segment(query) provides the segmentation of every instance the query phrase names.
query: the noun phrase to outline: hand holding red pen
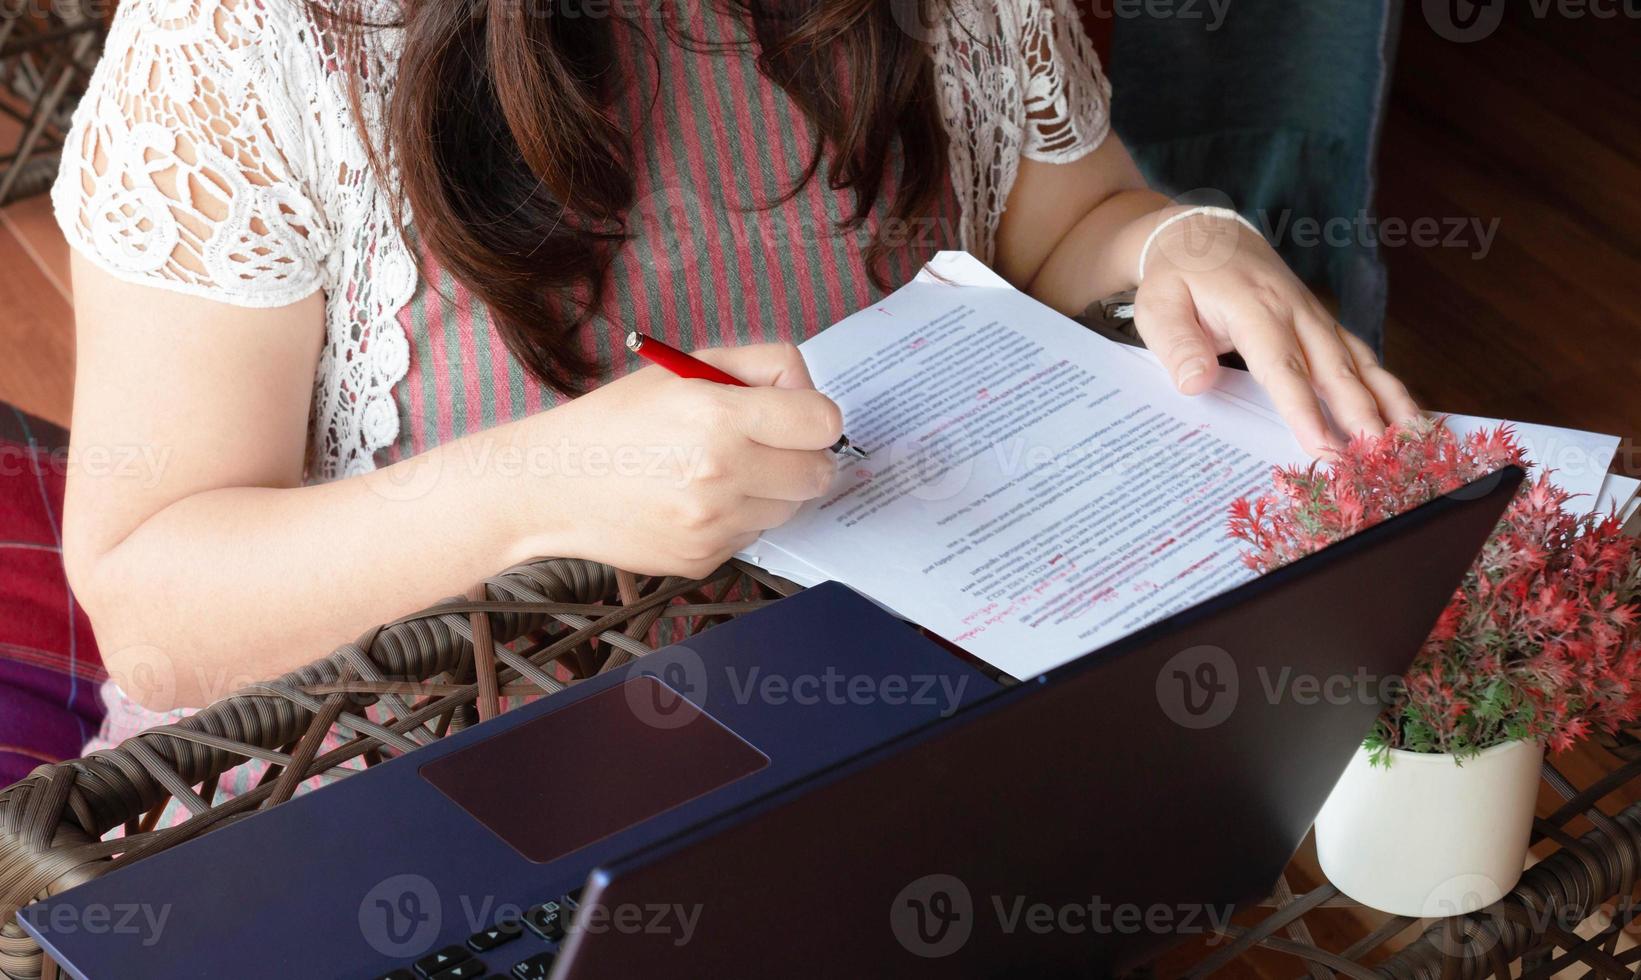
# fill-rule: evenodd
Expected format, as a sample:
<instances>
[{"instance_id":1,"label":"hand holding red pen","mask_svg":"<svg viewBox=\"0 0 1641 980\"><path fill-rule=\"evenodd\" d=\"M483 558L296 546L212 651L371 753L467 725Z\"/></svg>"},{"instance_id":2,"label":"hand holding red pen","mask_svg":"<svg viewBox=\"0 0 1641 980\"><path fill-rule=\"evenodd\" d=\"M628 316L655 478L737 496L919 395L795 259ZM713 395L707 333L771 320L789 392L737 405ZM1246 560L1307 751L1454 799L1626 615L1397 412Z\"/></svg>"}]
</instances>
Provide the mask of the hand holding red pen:
<instances>
[{"instance_id":1,"label":"hand holding red pen","mask_svg":"<svg viewBox=\"0 0 1641 980\"><path fill-rule=\"evenodd\" d=\"M701 360L648 336L635 332L627 334L626 346L634 353L682 378L699 379L734 387L750 387L747 383ZM830 448L831 452L863 460L868 458L868 454L850 441L847 435L841 435Z\"/></svg>"},{"instance_id":2,"label":"hand holding red pen","mask_svg":"<svg viewBox=\"0 0 1641 980\"><path fill-rule=\"evenodd\" d=\"M841 415L835 403L815 389L801 358L790 344L767 344L697 351L698 360L747 386L677 377L659 367L645 367L537 418L551 427L535 433L532 443L569 446L568 463L540 491L555 500L551 511L575 518L532 530L539 539L534 553L593 559L644 574L706 575L764 531L787 522L804 502L827 493L837 472L836 457L827 451L841 436ZM521 522L539 521L542 511L520 515Z\"/></svg>"}]
</instances>

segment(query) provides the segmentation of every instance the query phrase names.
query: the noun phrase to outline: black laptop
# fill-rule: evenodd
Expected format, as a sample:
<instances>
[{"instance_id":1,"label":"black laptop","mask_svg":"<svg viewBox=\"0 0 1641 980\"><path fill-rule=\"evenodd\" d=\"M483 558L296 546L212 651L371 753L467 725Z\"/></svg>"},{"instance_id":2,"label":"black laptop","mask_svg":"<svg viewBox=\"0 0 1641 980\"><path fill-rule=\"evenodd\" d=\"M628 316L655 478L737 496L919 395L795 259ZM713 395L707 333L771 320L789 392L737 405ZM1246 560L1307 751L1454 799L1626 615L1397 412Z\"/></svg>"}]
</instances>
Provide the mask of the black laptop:
<instances>
[{"instance_id":1,"label":"black laptop","mask_svg":"<svg viewBox=\"0 0 1641 980\"><path fill-rule=\"evenodd\" d=\"M1182 937L1213 931L1236 909L1267 894L1381 708L1385 678L1404 672L1523 478L1512 467L1021 684L997 683L839 585L821 586L533 705L22 910L23 926L81 980L205 977L584 980L644 977L1107 976L1154 956ZM87 928L120 908L159 910L124 930Z\"/></svg>"}]
</instances>

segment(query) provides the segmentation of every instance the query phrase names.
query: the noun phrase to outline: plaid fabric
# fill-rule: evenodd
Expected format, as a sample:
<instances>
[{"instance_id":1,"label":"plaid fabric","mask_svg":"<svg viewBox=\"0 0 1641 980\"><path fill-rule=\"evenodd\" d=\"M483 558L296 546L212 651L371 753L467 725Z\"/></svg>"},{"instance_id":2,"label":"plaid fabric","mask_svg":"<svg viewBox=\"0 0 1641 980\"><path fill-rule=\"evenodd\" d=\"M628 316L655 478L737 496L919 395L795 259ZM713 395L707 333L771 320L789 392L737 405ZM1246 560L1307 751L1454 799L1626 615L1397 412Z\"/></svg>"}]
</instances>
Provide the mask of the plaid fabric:
<instances>
[{"instance_id":1,"label":"plaid fabric","mask_svg":"<svg viewBox=\"0 0 1641 980\"><path fill-rule=\"evenodd\" d=\"M0 403L0 787L22 778L38 765L78 757L91 734L97 731L104 712L97 690L105 676L88 621L69 590L61 559L61 512L66 464L67 435L64 431Z\"/></svg>"}]
</instances>

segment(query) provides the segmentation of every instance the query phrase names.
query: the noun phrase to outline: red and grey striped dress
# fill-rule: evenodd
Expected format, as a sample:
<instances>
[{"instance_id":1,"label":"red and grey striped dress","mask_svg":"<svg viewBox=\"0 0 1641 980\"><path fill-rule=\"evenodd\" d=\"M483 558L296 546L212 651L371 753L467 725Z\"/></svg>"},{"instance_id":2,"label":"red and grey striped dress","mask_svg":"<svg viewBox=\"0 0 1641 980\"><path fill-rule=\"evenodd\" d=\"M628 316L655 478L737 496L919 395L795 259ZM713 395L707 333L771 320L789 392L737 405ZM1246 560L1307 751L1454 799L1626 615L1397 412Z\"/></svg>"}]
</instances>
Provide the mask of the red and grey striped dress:
<instances>
[{"instance_id":1,"label":"red and grey striped dress","mask_svg":"<svg viewBox=\"0 0 1641 980\"><path fill-rule=\"evenodd\" d=\"M633 139L637 196L628 224L633 236L613 262L606 308L585 330L583 344L607 368L606 381L636 365L620 341L630 329L642 331L683 349L783 340L800 341L879 298L862 258L873 227L842 233L836 225L852 208L852 195L831 190L822 174L794 197L774 207L805 169L813 143L812 129L789 95L759 72L745 24L713 3L684 4L671 32L654 17L617 21L622 76L629 84L620 109ZM529 377L505 348L485 310L466 289L424 256L419 289L399 317L413 348L408 375L395 391L401 425L398 443L377 455L379 465L409 456L451 439L554 406L561 397ZM958 247L959 204L949 185L934 212L892 232L887 279L903 283L938 249Z\"/></svg>"},{"instance_id":2,"label":"red and grey striped dress","mask_svg":"<svg viewBox=\"0 0 1641 980\"><path fill-rule=\"evenodd\" d=\"M621 342L626 332L637 329L684 349L781 340L800 341L880 297L862 258L877 223L846 233L836 227L854 202L818 178L774 208L805 169L814 133L791 97L759 72L744 24L712 3L697 3L678 31L670 32L654 19L622 22L621 69L629 84L622 107L633 141L638 196L628 223L634 236L613 261L606 308L584 333L583 342L606 368L606 381L636 366ZM409 372L395 390L401 437L376 460L382 466L455 438L550 408L562 397L529 377L505 347L482 303L424 254L418 288L398 317L410 341ZM960 205L949 184L933 212L904 228L891 228L888 281L905 282L937 250L959 246ZM109 717L86 751L106 748L188 712L147 712L106 684ZM219 792L232 796L254 788L265 766L252 762L227 775ZM188 812L172 801L160 825L184 820Z\"/></svg>"}]
</instances>

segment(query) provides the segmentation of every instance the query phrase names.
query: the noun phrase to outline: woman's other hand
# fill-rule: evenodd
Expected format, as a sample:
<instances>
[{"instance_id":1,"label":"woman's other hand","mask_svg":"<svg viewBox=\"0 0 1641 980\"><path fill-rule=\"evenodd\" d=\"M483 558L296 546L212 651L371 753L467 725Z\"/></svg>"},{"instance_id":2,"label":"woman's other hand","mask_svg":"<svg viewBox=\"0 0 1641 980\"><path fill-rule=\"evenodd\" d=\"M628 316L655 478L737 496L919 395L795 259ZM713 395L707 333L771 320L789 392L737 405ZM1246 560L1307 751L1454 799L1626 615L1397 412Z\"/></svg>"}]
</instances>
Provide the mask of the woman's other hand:
<instances>
[{"instance_id":1,"label":"woman's other hand","mask_svg":"<svg viewBox=\"0 0 1641 980\"><path fill-rule=\"evenodd\" d=\"M1199 212L1162 228L1148 253L1136 299L1135 324L1147 347L1159 357L1182 392L1197 395L1213 386L1219 353L1239 352L1303 447L1318 457L1341 447L1339 434L1328 423L1329 414L1344 435L1381 434L1387 424L1416 417L1418 410L1403 384L1381 366L1369 346L1343 328L1256 232L1229 218Z\"/></svg>"},{"instance_id":2,"label":"woman's other hand","mask_svg":"<svg viewBox=\"0 0 1641 980\"><path fill-rule=\"evenodd\" d=\"M1136 325L1147 346L1162 360L1181 391L1195 395L1214 383L1217 355L1237 350L1266 390L1299 442L1315 456L1338 448L1344 435L1381 432L1385 424L1412 417L1418 410L1402 384L1378 364L1368 346L1345 331L1258 233L1229 218L1201 214L1166 226L1152 241L1142 276L1137 268L1146 242L1169 218L1188 209L1151 190L1119 139L1112 134L1093 152L1068 164L1023 160L998 231L994 266L1011 282L1071 317L1108 296L1138 287ZM1329 427L1329 414L1342 432Z\"/></svg>"}]
</instances>

